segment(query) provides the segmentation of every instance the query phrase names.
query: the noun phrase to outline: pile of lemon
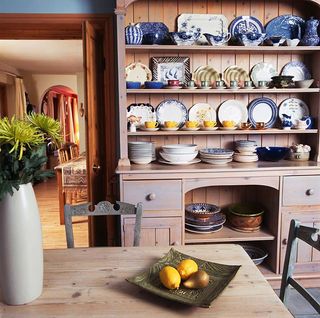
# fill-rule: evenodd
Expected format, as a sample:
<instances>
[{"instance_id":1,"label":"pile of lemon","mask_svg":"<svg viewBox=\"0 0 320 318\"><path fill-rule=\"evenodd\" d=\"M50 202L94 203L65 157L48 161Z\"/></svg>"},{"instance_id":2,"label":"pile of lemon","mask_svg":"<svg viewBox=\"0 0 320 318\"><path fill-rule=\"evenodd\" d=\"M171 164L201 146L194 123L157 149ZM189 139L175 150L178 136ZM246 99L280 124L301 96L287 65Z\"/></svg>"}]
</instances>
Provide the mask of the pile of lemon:
<instances>
[{"instance_id":1,"label":"pile of lemon","mask_svg":"<svg viewBox=\"0 0 320 318\"><path fill-rule=\"evenodd\" d=\"M171 289L178 289L180 286L181 280L185 282L183 282L183 286L187 288L203 288L207 286L209 282L209 275L204 271L198 269L198 265L194 260L190 259L184 259L178 264L176 268L172 266L166 265L168 266L163 267L159 273L159 277L161 282L166 288Z\"/></svg>"}]
</instances>

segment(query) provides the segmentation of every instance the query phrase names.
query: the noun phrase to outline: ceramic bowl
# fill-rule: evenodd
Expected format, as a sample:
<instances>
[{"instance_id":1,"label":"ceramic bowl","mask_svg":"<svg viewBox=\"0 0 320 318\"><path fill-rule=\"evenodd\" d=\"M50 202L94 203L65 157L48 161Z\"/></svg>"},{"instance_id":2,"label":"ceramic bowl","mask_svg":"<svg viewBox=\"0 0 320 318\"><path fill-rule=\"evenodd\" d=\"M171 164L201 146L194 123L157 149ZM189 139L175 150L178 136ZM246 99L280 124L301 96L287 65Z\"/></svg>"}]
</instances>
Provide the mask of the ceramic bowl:
<instances>
[{"instance_id":1,"label":"ceramic bowl","mask_svg":"<svg viewBox=\"0 0 320 318\"><path fill-rule=\"evenodd\" d=\"M290 160L297 161L308 161L310 156L310 152L292 152L291 150L290 155Z\"/></svg>"},{"instance_id":2,"label":"ceramic bowl","mask_svg":"<svg viewBox=\"0 0 320 318\"><path fill-rule=\"evenodd\" d=\"M152 161L152 157L150 156L148 157L144 157L134 158L130 158L130 161L134 162L132 163L141 164L147 164L151 162Z\"/></svg>"},{"instance_id":3,"label":"ceramic bowl","mask_svg":"<svg viewBox=\"0 0 320 318\"><path fill-rule=\"evenodd\" d=\"M249 245L242 245L243 248L252 260L253 261L255 265L260 265L268 255L265 251L257 247Z\"/></svg>"},{"instance_id":4,"label":"ceramic bowl","mask_svg":"<svg viewBox=\"0 0 320 318\"><path fill-rule=\"evenodd\" d=\"M309 79L311 80L305 80L295 81L295 86L299 88L307 88L311 87L314 81L314 79Z\"/></svg>"},{"instance_id":5,"label":"ceramic bowl","mask_svg":"<svg viewBox=\"0 0 320 318\"><path fill-rule=\"evenodd\" d=\"M294 84L293 80L294 76L287 76L281 75L279 76L274 76L272 77L272 81L271 86L273 86L277 88L286 88L294 86Z\"/></svg>"},{"instance_id":6,"label":"ceramic bowl","mask_svg":"<svg viewBox=\"0 0 320 318\"><path fill-rule=\"evenodd\" d=\"M170 32L169 34L171 38L173 43L177 45L193 45L197 39L199 37L195 37L193 33L185 32Z\"/></svg>"},{"instance_id":7,"label":"ceramic bowl","mask_svg":"<svg viewBox=\"0 0 320 318\"><path fill-rule=\"evenodd\" d=\"M164 87L164 84L162 82L158 81L146 81L144 84L146 89L160 89Z\"/></svg>"},{"instance_id":8,"label":"ceramic bowl","mask_svg":"<svg viewBox=\"0 0 320 318\"><path fill-rule=\"evenodd\" d=\"M262 33L247 32L249 33L241 34L238 39L241 44L245 46L257 46L261 44L264 40L266 35L265 33L261 34Z\"/></svg>"},{"instance_id":9,"label":"ceramic bowl","mask_svg":"<svg viewBox=\"0 0 320 318\"><path fill-rule=\"evenodd\" d=\"M167 43L168 39L168 34L163 32L160 32L156 33L147 33L143 35L143 44L148 44L150 45L155 44L162 45Z\"/></svg>"},{"instance_id":10,"label":"ceramic bowl","mask_svg":"<svg viewBox=\"0 0 320 318\"><path fill-rule=\"evenodd\" d=\"M230 40L231 36L231 34L230 33L224 34L220 36L213 35L208 33L204 33L203 35L204 35L209 44L214 45L212 46L217 46L224 45Z\"/></svg>"},{"instance_id":11,"label":"ceramic bowl","mask_svg":"<svg viewBox=\"0 0 320 318\"><path fill-rule=\"evenodd\" d=\"M193 153L196 151L197 145L195 144L171 144L167 145L163 145L162 148L163 152L169 154L188 154Z\"/></svg>"},{"instance_id":12,"label":"ceramic bowl","mask_svg":"<svg viewBox=\"0 0 320 318\"><path fill-rule=\"evenodd\" d=\"M211 221L215 214L217 214L221 209L217 206L212 204L204 203L193 203L185 206L185 208L186 216L190 217L194 219L208 219L208 221Z\"/></svg>"},{"instance_id":13,"label":"ceramic bowl","mask_svg":"<svg viewBox=\"0 0 320 318\"><path fill-rule=\"evenodd\" d=\"M141 87L141 82L130 81L126 81L126 88L129 89L140 89Z\"/></svg>"},{"instance_id":14,"label":"ceramic bowl","mask_svg":"<svg viewBox=\"0 0 320 318\"><path fill-rule=\"evenodd\" d=\"M266 161L278 161L283 159L286 157L290 150L290 148L284 147L257 147L256 149L259 159L259 160Z\"/></svg>"},{"instance_id":15,"label":"ceramic bowl","mask_svg":"<svg viewBox=\"0 0 320 318\"><path fill-rule=\"evenodd\" d=\"M288 46L295 47L299 44L300 40L301 39L296 38L294 39L286 39L286 45Z\"/></svg>"},{"instance_id":16,"label":"ceramic bowl","mask_svg":"<svg viewBox=\"0 0 320 318\"><path fill-rule=\"evenodd\" d=\"M160 152L161 157L167 161L172 162L178 163L181 162L188 162L192 160L197 156L198 152L199 151L194 151L196 152L183 154L184 153L176 154L169 154L164 152Z\"/></svg>"}]
</instances>

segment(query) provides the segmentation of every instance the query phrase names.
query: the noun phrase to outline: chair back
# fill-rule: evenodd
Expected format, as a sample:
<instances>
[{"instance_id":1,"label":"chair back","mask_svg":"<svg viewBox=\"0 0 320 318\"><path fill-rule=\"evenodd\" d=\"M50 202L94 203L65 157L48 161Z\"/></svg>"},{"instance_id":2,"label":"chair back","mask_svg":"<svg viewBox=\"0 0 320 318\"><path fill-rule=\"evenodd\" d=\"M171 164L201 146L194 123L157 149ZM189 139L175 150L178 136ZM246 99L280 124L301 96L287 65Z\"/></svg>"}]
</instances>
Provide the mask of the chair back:
<instances>
[{"instance_id":1,"label":"chair back","mask_svg":"<svg viewBox=\"0 0 320 318\"><path fill-rule=\"evenodd\" d=\"M69 150L71 159L74 159L79 157L79 146L76 144L72 144L69 146Z\"/></svg>"},{"instance_id":2,"label":"chair back","mask_svg":"<svg viewBox=\"0 0 320 318\"><path fill-rule=\"evenodd\" d=\"M60 148L59 150L58 148L58 155L59 163L61 164L66 162L70 160L68 150L64 148Z\"/></svg>"},{"instance_id":3,"label":"chair back","mask_svg":"<svg viewBox=\"0 0 320 318\"><path fill-rule=\"evenodd\" d=\"M310 227L302 226L299 221L292 219L290 225L289 234L283 272L282 277L280 293L280 298L284 304L287 304L287 292L290 285L298 291L314 308L320 314L320 303L304 288L292 277L297 256L298 238L319 251L320 251L320 244L319 229Z\"/></svg>"},{"instance_id":4,"label":"chair back","mask_svg":"<svg viewBox=\"0 0 320 318\"><path fill-rule=\"evenodd\" d=\"M72 216L99 216L106 215L104 216L113 215L135 215L134 239L133 246L139 246L140 242L140 238L142 215L142 203L138 203L136 206L132 204L117 201L115 204L113 204L107 201L102 201L95 205L93 211L91 211L92 204L88 203L76 205L72 205L66 204L64 207L65 229L66 234L67 246L69 248L74 248L74 241L72 221Z\"/></svg>"}]
</instances>

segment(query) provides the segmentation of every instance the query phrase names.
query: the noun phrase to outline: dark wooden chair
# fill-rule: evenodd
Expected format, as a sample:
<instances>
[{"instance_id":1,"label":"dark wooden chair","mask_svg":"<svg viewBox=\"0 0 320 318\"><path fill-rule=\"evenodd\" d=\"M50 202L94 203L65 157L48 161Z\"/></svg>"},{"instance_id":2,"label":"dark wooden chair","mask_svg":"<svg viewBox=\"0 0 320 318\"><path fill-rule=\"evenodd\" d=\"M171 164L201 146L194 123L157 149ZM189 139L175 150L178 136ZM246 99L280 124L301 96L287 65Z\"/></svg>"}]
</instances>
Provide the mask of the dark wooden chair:
<instances>
[{"instance_id":1,"label":"dark wooden chair","mask_svg":"<svg viewBox=\"0 0 320 318\"><path fill-rule=\"evenodd\" d=\"M320 238L318 235L319 229L310 227L302 226L299 221L293 219L291 222L289 231L287 248L286 253L282 277L280 293L280 298L285 305L287 304L287 292L290 285L298 291L313 307L320 314L320 303L304 288L292 277L297 256L297 247L298 239L303 241L319 251L320 251Z\"/></svg>"},{"instance_id":2,"label":"dark wooden chair","mask_svg":"<svg viewBox=\"0 0 320 318\"><path fill-rule=\"evenodd\" d=\"M71 159L75 159L79 157L79 146L76 144L70 144L69 147L70 157Z\"/></svg>"},{"instance_id":3,"label":"dark wooden chair","mask_svg":"<svg viewBox=\"0 0 320 318\"><path fill-rule=\"evenodd\" d=\"M142 203L138 203L136 206L132 204L117 201L115 204L111 203L107 201L100 201L97 205L93 206L95 210L91 211L92 204L88 203L76 205L72 205L66 204L64 207L65 229L66 234L67 246L69 248L74 248L74 241L72 219L73 216L89 216L128 215L135 215L134 239L133 246L139 246L140 242L140 238L142 215Z\"/></svg>"}]
</instances>

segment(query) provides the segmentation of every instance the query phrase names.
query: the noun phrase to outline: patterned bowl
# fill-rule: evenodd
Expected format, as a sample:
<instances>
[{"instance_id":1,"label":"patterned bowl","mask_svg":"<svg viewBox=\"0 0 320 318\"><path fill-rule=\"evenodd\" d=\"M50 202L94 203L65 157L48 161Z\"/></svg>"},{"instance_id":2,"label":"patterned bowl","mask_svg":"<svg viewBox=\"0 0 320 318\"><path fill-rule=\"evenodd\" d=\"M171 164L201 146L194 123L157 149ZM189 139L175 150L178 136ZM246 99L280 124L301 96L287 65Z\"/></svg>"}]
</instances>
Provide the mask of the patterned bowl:
<instances>
[{"instance_id":1,"label":"patterned bowl","mask_svg":"<svg viewBox=\"0 0 320 318\"><path fill-rule=\"evenodd\" d=\"M214 214L218 213L221 209L217 206L212 204L204 203L194 203L192 204L186 205L185 210L186 214L193 217L194 218L209 218Z\"/></svg>"}]
</instances>

